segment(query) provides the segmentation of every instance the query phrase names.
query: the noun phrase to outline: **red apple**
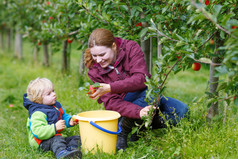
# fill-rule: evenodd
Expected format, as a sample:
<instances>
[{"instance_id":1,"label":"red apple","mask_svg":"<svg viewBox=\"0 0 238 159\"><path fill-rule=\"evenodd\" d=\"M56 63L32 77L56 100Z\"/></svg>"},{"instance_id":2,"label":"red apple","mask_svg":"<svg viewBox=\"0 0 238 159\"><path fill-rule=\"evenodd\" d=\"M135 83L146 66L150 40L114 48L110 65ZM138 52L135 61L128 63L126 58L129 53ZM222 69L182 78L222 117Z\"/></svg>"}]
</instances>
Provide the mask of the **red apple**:
<instances>
[{"instance_id":1,"label":"red apple","mask_svg":"<svg viewBox=\"0 0 238 159\"><path fill-rule=\"evenodd\" d=\"M50 16L49 19L50 20L52 20L54 18Z\"/></svg>"},{"instance_id":2,"label":"red apple","mask_svg":"<svg viewBox=\"0 0 238 159\"><path fill-rule=\"evenodd\" d=\"M38 42L39 47L41 44L41 42Z\"/></svg>"},{"instance_id":3,"label":"red apple","mask_svg":"<svg viewBox=\"0 0 238 159\"><path fill-rule=\"evenodd\" d=\"M137 25L136 23L136 27L139 26L140 26L142 30L142 23L140 21Z\"/></svg>"},{"instance_id":4,"label":"red apple","mask_svg":"<svg viewBox=\"0 0 238 159\"><path fill-rule=\"evenodd\" d=\"M48 5L50 5L50 1L48 1Z\"/></svg>"},{"instance_id":5,"label":"red apple","mask_svg":"<svg viewBox=\"0 0 238 159\"><path fill-rule=\"evenodd\" d=\"M212 38L210 41L211 46L212 45L214 44L214 40Z\"/></svg>"},{"instance_id":6,"label":"red apple","mask_svg":"<svg viewBox=\"0 0 238 159\"><path fill-rule=\"evenodd\" d=\"M196 62L195 61L192 65L192 69L195 71L199 71L201 67L201 64Z\"/></svg>"},{"instance_id":7,"label":"red apple","mask_svg":"<svg viewBox=\"0 0 238 159\"><path fill-rule=\"evenodd\" d=\"M79 121L74 114L72 117L72 119L74 122L78 122Z\"/></svg>"},{"instance_id":8,"label":"red apple","mask_svg":"<svg viewBox=\"0 0 238 159\"><path fill-rule=\"evenodd\" d=\"M205 5L209 6L207 5L209 5L209 0L205 0Z\"/></svg>"},{"instance_id":9,"label":"red apple","mask_svg":"<svg viewBox=\"0 0 238 159\"><path fill-rule=\"evenodd\" d=\"M67 42L69 43L73 43L71 42L75 39L71 39L71 41L68 37Z\"/></svg>"},{"instance_id":10,"label":"red apple","mask_svg":"<svg viewBox=\"0 0 238 159\"><path fill-rule=\"evenodd\" d=\"M96 92L96 88L93 87L93 85L90 85L88 94L92 94Z\"/></svg>"},{"instance_id":11,"label":"red apple","mask_svg":"<svg viewBox=\"0 0 238 159\"><path fill-rule=\"evenodd\" d=\"M176 56L177 59L179 59L183 56Z\"/></svg>"},{"instance_id":12,"label":"red apple","mask_svg":"<svg viewBox=\"0 0 238 159\"><path fill-rule=\"evenodd\" d=\"M238 27L236 26L232 26L231 29L236 29Z\"/></svg>"}]
</instances>

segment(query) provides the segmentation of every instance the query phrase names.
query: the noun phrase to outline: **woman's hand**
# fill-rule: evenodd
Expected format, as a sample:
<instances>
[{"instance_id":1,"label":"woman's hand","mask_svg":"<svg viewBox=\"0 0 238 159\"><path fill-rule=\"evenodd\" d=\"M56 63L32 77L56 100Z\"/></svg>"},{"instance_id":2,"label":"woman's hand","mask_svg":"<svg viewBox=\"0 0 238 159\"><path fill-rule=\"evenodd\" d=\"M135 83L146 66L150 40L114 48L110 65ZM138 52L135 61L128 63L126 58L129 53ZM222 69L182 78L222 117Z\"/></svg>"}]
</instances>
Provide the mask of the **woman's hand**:
<instances>
[{"instance_id":1,"label":"woman's hand","mask_svg":"<svg viewBox=\"0 0 238 159\"><path fill-rule=\"evenodd\" d=\"M147 106L142 109L141 108L140 115L141 119L143 116L148 116L148 113L150 109L152 106L152 105L148 106ZM153 106L153 109L155 109L157 108Z\"/></svg>"},{"instance_id":2,"label":"woman's hand","mask_svg":"<svg viewBox=\"0 0 238 159\"><path fill-rule=\"evenodd\" d=\"M107 93L111 92L111 89L110 84L100 83L100 87L98 87L98 88L95 93L94 93L88 96L90 97L90 98L95 100L96 99Z\"/></svg>"}]
</instances>

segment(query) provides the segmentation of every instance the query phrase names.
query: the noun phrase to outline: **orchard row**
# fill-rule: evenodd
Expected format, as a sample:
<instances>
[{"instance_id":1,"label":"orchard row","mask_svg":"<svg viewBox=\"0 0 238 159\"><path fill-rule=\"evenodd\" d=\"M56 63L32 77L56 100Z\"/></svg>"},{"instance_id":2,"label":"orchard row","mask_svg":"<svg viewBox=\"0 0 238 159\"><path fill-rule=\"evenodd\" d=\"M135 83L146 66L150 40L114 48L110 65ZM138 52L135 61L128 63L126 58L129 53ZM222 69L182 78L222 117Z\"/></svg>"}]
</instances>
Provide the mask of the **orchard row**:
<instances>
[{"instance_id":1,"label":"orchard row","mask_svg":"<svg viewBox=\"0 0 238 159\"><path fill-rule=\"evenodd\" d=\"M172 72L177 73L182 70L191 69L198 70L204 65L210 65L209 85L210 91L206 93L210 98L208 104L212 110L218 107L215 103L223 102L230 103L234 97L238 96L238 65L238 28L238 0L232 0L150 0L132 1L110 0L101 1L83 0L52 0L48 1L40 0L32 0L10 1L3 0L0 5L1 19L0 17L1 30L6 29L14 29L17 34L23 35L30 41L37 46L42 45L46 48L48 44L55 46L59 46L63 44L63 53L64 57L69 59L70 54L66 53L69 47L72 42L78 42L79 50L84 50L87 46L87 42L90 32L96 28L105 28L111 30L116 36L141 42L141 47L145 54L145 58L150 72L152 64L157 69L153 76L159 79L151 79L152 81L147 81L154 87L158 87L153 81L159 81L161 89L163 87L168 75ZM156 51L158 61L151 60ZM226 81L219 80L220 76L226 76ZM66 58L64 65L68 67L67 59ZM233 101L238 105L238 99ZM45 53L46 58L48 53ZM47 59L45 62L47 66Z\"/></svg>"}]
</instances>

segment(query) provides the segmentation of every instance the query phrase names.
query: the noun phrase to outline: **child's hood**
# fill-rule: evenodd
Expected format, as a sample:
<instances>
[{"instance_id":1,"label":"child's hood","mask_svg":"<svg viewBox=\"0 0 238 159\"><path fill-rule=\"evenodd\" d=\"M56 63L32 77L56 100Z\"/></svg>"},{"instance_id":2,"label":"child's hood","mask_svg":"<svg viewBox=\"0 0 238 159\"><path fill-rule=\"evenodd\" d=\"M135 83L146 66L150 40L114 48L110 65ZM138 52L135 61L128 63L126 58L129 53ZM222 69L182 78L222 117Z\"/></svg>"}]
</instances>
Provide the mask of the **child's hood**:
<instances>
[{"instance_id":1,"label":"child's hood","mask_svg":"<svg viewBox=\"0 0 238 159\"><path fill-rule=\"evenodd\" d=\"M34 103L29 100L27 96L27 94L26 92L23 96L23 105L28 111L29 109L29 107L34 104Z\"/></svg>"},{"instance_id":2,"label":"child's hood","mask_svg":"<svg viewBox=\"0 0 238 159\"><path fill-rule=\"evenodd\" d=\"M39 110L52 109L52 106L50 106L42 104L38 104L31 101L29 99L27 96L26 92L23 96L23 104L25 108L29 111L29 115L30 115L37 110Z\"/></svg>"}]
</instances>

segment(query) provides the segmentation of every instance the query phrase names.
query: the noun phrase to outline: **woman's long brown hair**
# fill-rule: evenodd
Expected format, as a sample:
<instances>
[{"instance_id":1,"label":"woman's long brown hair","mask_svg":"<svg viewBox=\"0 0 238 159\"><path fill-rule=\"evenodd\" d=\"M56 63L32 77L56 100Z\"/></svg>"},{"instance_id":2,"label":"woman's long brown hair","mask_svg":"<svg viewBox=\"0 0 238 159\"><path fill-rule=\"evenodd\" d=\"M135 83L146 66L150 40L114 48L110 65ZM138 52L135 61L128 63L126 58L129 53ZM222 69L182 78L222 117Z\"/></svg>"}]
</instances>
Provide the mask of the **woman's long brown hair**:
<instances>
[{"instance_id":1,"label":"woman's long brown hair","mask_svg":"<svg viewBox=\"0 0 238 159\"><path fill-rule=\"evenodd\" d=\"M88 41L88 47L85 51L84 56L84 62L87 68L90 68L94 63L94 61L91 54L90 49L95 46L105 46L111 48L112 48L113 43L115 42L114 37L111 31L105 29L99 28L100 29L95 29L91 34Z\"/></svg>"}]
</instances>

